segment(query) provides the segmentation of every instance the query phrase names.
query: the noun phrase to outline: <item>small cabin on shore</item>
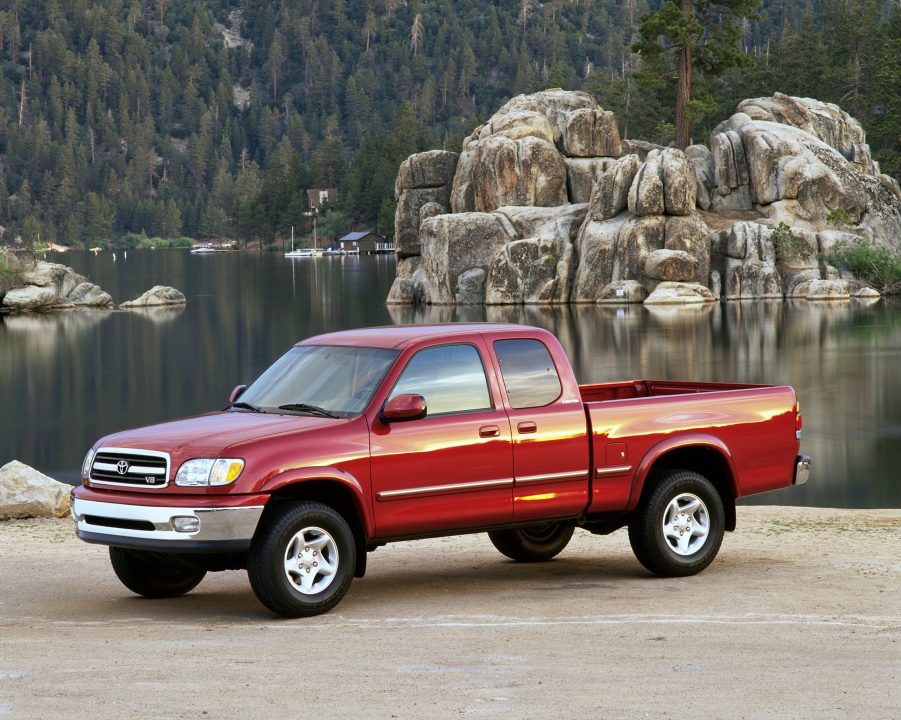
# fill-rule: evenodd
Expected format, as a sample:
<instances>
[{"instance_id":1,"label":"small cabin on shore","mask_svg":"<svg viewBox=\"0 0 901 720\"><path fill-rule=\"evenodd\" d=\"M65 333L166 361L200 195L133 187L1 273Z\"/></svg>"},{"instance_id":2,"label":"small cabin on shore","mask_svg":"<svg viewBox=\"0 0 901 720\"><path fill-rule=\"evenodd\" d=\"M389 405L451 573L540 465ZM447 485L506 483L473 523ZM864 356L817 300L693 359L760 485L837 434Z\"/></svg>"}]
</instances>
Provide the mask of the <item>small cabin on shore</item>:
<instances>
[{"instance_id":1,"label":"small cabin on shore","mask_svg":"<svg viewBox=\"0 0 901 720\"><path fill-rule=\"evenodd\" d=\"M357 232L352 232L339 239L338 243L345 252L351 254L362 254L385 253L394 252L394 242L387 241L385 237L371 231L359 231Z\"/></svg>"}]
</instances>

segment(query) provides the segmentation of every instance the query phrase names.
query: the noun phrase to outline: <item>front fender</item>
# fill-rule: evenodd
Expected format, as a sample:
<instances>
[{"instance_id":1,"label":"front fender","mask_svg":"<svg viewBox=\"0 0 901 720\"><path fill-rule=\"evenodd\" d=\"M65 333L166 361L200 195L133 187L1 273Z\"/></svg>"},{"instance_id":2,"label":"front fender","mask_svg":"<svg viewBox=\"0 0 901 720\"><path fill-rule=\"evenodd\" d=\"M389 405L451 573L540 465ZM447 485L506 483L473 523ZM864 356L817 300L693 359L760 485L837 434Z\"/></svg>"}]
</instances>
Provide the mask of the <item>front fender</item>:
<instances>
[{"instance_id":1,"label":"front fender","mask_svg":"<svg viewBox=\"0 0 901 720\"><path fill-rule=\"evenodd\" d=\"M335 467L329 466L311 466L283 471L267 479L261 488L260 492L272 494L291 486L296 486L310 482L318 482L335 483L348 491L352 498L358 514L362 522L366 537L372 537L375 532L374 521L362 485L354 475Z\"/></svg>"},{"instance_id":2,"label":"front fender","mask_svg":"<svg viewBox=\"0 0 901 720\"><path fill-rule=\"evenodd\" d=\"M665 439L652 446L643 457L633 479L627 511L631 511L635 509L640 501L645 483L655 463L667 454L673 451L688 448L701 448L713 450L723 459L729 468L731 485L733 496L738 497L737 474L733 457L727 445L719 438L708 434L697 433Z\"/></svg>"}]
</instances>

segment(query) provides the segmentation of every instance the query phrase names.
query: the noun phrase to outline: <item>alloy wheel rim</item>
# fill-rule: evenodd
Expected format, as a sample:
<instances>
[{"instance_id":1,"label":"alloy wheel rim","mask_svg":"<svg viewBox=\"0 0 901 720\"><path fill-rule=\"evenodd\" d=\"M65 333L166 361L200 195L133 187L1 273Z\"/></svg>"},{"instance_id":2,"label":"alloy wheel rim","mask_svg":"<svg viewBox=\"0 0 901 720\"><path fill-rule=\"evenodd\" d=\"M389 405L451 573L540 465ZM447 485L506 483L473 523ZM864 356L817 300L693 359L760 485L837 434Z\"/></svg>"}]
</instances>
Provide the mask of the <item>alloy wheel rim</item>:
<instances>
[{"instance_id":1,"label":"alloy wheel rim","mask_svg":"<svg viewBox=\"0 0 901 720\"><path fill-rule=\"evenodd\" d=\"M676 554L683 557L693 555L703 547L710 533L710 516L707 508L703 500L693 493L683 493L676 496L669 502L663 515L662 528L664 538L669 548Z\"/></svg>"},{"instance_id":2,"label":"alloy wheel rim","mask_svg":"<svg viewBox=\"0 0 901 720\"><path fill-rule=\"evenodd\" d=\"M330 586L336 577L339 561L337 545L331 534L319 527L312 526L304 528L295 534L287 544L284 559L284 568L287 579L293 588L303 595L313 595L321 592Z\"/></svg>"}]
</instances>

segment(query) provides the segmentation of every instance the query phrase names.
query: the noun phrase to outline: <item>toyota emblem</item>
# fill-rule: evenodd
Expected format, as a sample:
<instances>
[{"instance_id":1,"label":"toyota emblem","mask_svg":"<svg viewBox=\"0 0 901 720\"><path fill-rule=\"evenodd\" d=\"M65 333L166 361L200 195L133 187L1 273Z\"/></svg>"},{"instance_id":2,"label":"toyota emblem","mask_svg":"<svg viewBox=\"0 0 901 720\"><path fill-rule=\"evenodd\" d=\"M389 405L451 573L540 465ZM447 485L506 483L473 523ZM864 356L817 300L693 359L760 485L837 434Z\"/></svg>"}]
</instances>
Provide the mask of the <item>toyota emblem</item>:
<instances>
[{"instance_id":1,"label":"toyota emblem","mask_svg":"<svg viewBox=\"0 0 901 720\"><path fill-rule=\"evenodd\" d=\"M116 465L117 474L121 475L125 475L129 469L129 465L127 461L121 460Z\"/></svg>"}]
</instances>

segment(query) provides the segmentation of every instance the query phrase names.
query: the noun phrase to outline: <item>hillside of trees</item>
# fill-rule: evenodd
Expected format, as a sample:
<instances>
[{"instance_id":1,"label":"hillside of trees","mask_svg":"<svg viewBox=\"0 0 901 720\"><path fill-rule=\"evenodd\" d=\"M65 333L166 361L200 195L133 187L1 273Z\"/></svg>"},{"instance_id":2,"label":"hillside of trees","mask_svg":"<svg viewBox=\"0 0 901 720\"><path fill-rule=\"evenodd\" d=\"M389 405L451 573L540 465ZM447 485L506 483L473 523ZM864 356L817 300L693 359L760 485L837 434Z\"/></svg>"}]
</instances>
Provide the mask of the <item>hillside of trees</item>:
<instances>
[{"instance_id":1,"label":"hillside of trees","mask_svg":"<svg viewBox=\"0 0 901 720\"><path fill-rule=\"evenodd\" d=\"M367 227L390 235L393 222L393 183L399 161L414 151L438 146L458 150L462 138L513 94L555 86L589 91L618 116L623 136L667 143L674 139L674 74L672 68L634 52L641 16L663 4L658 0L187 0L0 0L0 242L98 244L130 234L272 241L302 223L307 187L339 187L339 201L320 218L320 232L331 235ZM766 0L740 24L739 48L746 65L717 77L697 76L691 109L694 141L705 141L710 128L731 113L740 99L779 91L838 103L863 122L875 155L886 172L901 175L901 5L883 0Z\"/></svg>"}]
</instances>

